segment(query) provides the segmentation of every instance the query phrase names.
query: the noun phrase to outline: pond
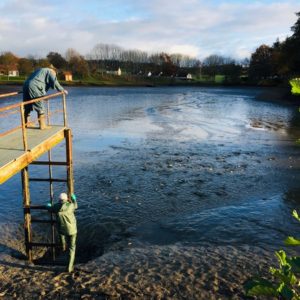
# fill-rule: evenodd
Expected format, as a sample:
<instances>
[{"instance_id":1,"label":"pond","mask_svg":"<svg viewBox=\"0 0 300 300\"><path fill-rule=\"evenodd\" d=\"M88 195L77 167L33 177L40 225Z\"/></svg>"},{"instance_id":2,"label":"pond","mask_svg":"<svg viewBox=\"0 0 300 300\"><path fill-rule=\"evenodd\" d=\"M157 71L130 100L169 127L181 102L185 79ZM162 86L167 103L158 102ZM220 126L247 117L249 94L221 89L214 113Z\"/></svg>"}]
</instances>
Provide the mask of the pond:
<instances>
[{"instance_id":1,"label":"pond","mask_svg":"<svg viewBox=\"0 0 300 300\"><path fill-rule=\"evenodd\" d=\"M79 204L77 216L79 229L78 244L79 261L86 261L104 254L127 249L170 246L183 247L241 247L253 246L270 251L280 248L286 235L296 235L300 228L291 216L291 210L300 208L300 191L299 183L300 167L299 148L294 141L300 136L298 107L276 102L255 100L260 90L253 88L189 88L166 87L161 88L70 88L68 99L68 116L73 135L75 190ZM0 221L5 224L22 223L20 175L16 175L0 187ZM48 186L44 183L32 183L31 194L34 203L44 204L48 202ZM56 158L64 159L64 148L62 144L52 153ZM46 170L36 166L30 169L31 174L43 176ZM58 184L55 188L55 197L66 188ZM64 170L57 168L56 176L65 176Z\"/></svg>"}]
</instances>

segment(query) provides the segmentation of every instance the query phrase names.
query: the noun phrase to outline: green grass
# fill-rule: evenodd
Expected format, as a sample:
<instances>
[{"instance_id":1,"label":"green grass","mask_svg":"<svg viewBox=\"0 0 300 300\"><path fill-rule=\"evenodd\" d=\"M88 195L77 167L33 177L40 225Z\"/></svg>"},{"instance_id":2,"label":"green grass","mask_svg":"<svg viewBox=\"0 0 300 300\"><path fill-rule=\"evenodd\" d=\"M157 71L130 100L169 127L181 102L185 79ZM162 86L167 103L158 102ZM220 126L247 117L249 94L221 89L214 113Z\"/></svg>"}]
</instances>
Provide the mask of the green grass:
<instances>
[{"instance_id":1,"label":"green grass","mask_svg":"<svg viewBox=\"0 0 300 300\"><path fill-rule=\"evenodd\" d=\"M215 77L204 75L197 77L195 77L191 80L184 80L179 78L171 77L148 77L129 75L124 75L120 76L107 74L103 75L99 75L91 76L81 79L76 79L76 78L72 81L58 80L64 86L167 86L171 85L182 86L205 85L218 85L223 83L224 79L224 75L219 75ZM18 77L14 77L0 76L0 84L9 84L22 85L26 78L27 77L22 76Z\"/></svg>"}]
</instances>

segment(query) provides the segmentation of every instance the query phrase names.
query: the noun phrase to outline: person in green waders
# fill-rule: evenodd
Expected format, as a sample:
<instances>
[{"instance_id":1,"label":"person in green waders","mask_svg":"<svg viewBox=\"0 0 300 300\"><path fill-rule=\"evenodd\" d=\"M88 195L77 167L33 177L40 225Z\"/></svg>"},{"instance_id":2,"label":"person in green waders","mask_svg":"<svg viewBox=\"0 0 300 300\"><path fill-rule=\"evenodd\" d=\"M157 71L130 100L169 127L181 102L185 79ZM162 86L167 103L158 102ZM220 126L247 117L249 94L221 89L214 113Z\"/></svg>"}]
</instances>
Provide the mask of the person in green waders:
<instances>
[{"instance_id":1,"label":"person in green waders","mask_svg":"<svg viewBox=\"0 0 300 300\"><path fill-rule=\"evenodd\" d=\"M23 100L24 102L39 98L45 96L47 92L50 88L55 89L68 95L68 93L59 83L57 79L57 73L56 69L52 64L47 68L40 68L34 71L27 79L24 83L23 88ZM44 106L42 100L31 104L24 105L24 109L25 125L28 126L30 114L33 109L37 112L38 116L39 124L41 130L47 128L46 124L45 115L45 111Z\"/></svg>"},{"instance_id":2,"label":"person in green waders","mask_svg":"<svg viewBox=\"0 0 300 300\"><path fill-rule=\"evenodd\" d=\"M76 196L73 193L69 202L68 195L65 193L61 193L59 197L60 201L52 206L50 202L46 206L49 212L56 214L57 228L60 239L61 244L63 251L66 251L68 245L69 259L67 270L68 272L72 272L74 268L75 255L76 247L77 227L76 218L74 212L78 208Z\"/></svg>"}]
</instances>

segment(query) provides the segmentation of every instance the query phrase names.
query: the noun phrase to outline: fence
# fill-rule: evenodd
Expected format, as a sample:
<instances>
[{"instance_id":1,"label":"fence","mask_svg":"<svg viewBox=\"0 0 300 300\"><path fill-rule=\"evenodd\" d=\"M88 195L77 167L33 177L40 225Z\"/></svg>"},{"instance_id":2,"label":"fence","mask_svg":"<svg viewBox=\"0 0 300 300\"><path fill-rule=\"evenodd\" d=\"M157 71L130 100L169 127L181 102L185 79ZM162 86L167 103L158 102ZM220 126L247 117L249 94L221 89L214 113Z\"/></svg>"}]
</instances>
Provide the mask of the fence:
<instances>
[{"instance_id":1,"label":"fence","mask_svg":"<svg viewBox=\"0 0 300 300\"><path fill-rule=\"evenodd\" d=\"M60 92L32 100L21 102L3 107L0 107L0 118L4 118L9 116L13 114L20 114L20 121L19 125L15 126L4 131L0 133L0 138L5 136L21 128L22 130L22 136L24 151L28 151L27 133L28 125L25 120L25 106L40 101L45 103L46 111L46 116L48 125L51 125L51 116L59 113L63 113L63 124L66 128L67 126L66 100L66 96L64 92ZM58 99L56 98L62 95L62 109L59 109L52 112L50 110L50 99ZM0 99L15 96L21 93L18 92L11 92L13 93L0 94Z\"/></svg>"}]
</instances>

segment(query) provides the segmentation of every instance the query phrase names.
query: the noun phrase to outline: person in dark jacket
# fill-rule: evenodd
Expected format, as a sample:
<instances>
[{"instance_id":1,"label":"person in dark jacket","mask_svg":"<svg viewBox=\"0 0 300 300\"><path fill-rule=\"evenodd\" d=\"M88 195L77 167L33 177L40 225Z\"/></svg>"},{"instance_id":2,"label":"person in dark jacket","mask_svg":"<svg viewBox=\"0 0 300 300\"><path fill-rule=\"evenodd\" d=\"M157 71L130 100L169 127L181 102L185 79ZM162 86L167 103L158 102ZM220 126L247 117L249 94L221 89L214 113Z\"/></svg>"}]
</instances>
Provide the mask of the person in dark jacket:
<instances>
[{"instance_id":1,"label":"person in dark jacket","mask_svg":"<svg viewBox=\"0 0 300 300\"><path fill-rule=\"evenodd\" d=\"M76 196L72 193L70 202L66 193L61 193L59 197L60 201L52 206L49 202L46 207L47 207L48 211L56 214L57 228L61 243L63 251L65 251L68 245L69 259L67 270L68 272L72 272L74 268L75 255L76 247L77 227L76 218L74 212L78 208Z\"/></svg>"},{"instance_id":2,"label":"person in dark jacket","mask_svg":"<svg viewBox=\"0 0 300 300\"><path fill-rule=\"evenodd\" d=\"M28 101L45 96L47 92L50 88L63 92L68 95L68 93L59 83L57 79L56 70L52 64L49 68L40 68L34 71L28 78L24 83L23 88L23 100L24 102ZM45 129L46 127L44 106L42 100L34 103L25 105L24 107L25 115L25 124L27 125L29 121L30 112L34 109L38 115L40 129Z\"/></svg>"}]
</instances>

